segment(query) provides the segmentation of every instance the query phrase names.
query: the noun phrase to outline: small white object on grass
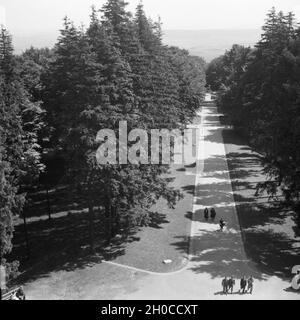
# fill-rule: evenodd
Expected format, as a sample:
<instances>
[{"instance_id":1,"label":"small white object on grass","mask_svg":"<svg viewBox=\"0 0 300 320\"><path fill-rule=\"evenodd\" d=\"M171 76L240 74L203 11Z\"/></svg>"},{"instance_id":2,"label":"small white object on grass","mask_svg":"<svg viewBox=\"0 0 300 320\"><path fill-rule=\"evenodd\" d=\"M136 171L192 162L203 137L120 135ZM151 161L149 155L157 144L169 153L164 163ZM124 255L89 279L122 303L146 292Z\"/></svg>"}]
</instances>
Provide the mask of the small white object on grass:
<instances>
[{"instance_id":1,"label":"small white object on grass","mask_svg":"<svg viewBox=\"0 0 300 320\"><path fill-rule=\"evenodd\" d=\"M166 264L171 264L172 262L172 260L168 259L166 260L164 260L163 263Z\"/></svg>"}]
</instances>

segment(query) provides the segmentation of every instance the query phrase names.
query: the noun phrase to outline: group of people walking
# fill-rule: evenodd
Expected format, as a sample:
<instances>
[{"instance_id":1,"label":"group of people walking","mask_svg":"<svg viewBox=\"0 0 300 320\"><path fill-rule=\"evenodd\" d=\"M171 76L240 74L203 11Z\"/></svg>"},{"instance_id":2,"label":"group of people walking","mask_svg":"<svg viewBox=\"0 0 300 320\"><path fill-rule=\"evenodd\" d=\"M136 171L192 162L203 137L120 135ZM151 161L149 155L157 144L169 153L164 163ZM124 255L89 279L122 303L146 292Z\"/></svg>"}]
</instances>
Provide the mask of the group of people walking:
<instances>
[{"instance_id":1,"label":"group of people walking","mask_svg":"<svg viewBox=\"0 0 300 320\"><path fill-rule=\"evenodd\" d=\"M243 276L240 281L240 288L239 293L245 294L248 293L252 294L253 292L254 280L252 276L247 279L245 278L247 277ZM227 294L226 295L230 293L233 294L234 287L236 283L235 279L233 277L229 278L225 277L222 281L223 294Z\"/></svg>"},{"instance_id":2,"label":"group of people walking","mask_svg":"<svg viewBox=\"0 0 300 320\"><path fill-rule=\"evenodd\" d=\"M209 218L209 217L213 220L215 220L217 214L215 209L213 208L211 208L210 213L208 208L205 208L204 213L204 217L207 221Z\"/></svg>"},{"instance_id":3,"label":"group of people walking","mask_svg":"<svg viewBox=\"0 0 300 320\"><path fill-rule=\"evenodd\" d=\"M242 294L250 293L251 295L253 292L254 280L252 276L247 279L244 275L240 280L240 286L239 293ZM234 288L236 281L233 277L229 278L225 277L222 281L223 294L233 294ZM217 216L216 210L213 208L209 209L205 207L204 213L204 217L206 221L208 221L210 217L212 221L216 221L215 220ZM227 224L223 219L222 217L219 222L220 230L223 231Z\"/></svg>"},{"instance_id":4,"label":"group of people walking","mask_svg":"<svg viewBox=\"0 0 300 320\"><path fill-rule=\"evenodd\" d=\"M217 214L215 209L213 208L211 208L210 212L208 208L205 208L204 212L204 216L205 220L209 221L209 216L213 222L214 221L215 221ZM226 225L226 222L222 219L221 218L219 223L220 227L220 230L223 231Z\"/></svg>"}]
</instances>

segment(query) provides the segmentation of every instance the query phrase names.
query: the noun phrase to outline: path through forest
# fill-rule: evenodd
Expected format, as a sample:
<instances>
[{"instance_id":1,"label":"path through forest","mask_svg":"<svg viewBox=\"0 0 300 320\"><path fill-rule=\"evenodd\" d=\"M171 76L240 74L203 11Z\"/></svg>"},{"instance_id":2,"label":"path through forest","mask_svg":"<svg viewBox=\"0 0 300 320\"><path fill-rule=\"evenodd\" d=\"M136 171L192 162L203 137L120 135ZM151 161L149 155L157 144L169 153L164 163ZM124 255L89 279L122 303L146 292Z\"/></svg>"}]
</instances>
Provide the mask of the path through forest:
<instances>
[{"instance_id":1,"label":"path through forest","mask_svg":"<svg viewBox=\"0 0 300 320\"><path fill-rule=\"evenodd\" d=\"M220 117L214 104L208 96L201 112L202 123L198 125L200 137L197 161L197 167L194 202L190 240L189 261L183 269L170 273L157 273L140 270L140 269L111 262L105 262L69 272L64 271L54 272L45 278L28 283L25 288L29 299L126 299L150 300L187 299L196 300L209 299L299 299L300 295L289 291L290 283L276 276L263 274L252 261L248 260L244 248L243 238L237 214L228 167L222 133L224 128L220 123ZM255 279L253 295L243 295L238 292L239 282L238 280L233 295L224 296L221 291L221 282L223 278L232 276L238 279L243 275L248 276L252 275ZM203 216L204 207L216 207L217 217L215 221L210 220L206 221ZM218 224L221 217L228 223L225 231L221 232Z\"/></svg>"}]
</instances>

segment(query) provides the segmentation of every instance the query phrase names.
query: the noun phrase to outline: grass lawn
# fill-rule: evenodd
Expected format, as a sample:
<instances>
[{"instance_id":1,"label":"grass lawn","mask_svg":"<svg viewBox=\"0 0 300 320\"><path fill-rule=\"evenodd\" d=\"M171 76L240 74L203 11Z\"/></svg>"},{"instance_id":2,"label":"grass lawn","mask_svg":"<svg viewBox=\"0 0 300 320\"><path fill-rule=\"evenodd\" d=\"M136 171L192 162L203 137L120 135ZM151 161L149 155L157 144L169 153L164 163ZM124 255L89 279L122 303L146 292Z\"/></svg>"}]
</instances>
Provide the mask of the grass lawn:
<instances>
[{"instance_id":1,"label":"grass lawn","mask_svg":"<svg viewBox=\"0 0 300 320\"><path fill-rule=\"evenodd\" d=\"M116 241L109 247L105 247L101 241L101 232L98 232L98 244L97 253L93 256L88 253L87 214L78 212L74 222L74 216L62 215L52 220L52 227L47 220L35 221L28 225L32 253L31 259L22 261L23 270L29 270L18 278L18 282L24 284L30 299L112 299L118 294L122 293L127 294L136 290L136 281L147 276L143 273L124 268L115 267L101 262L103 258L112 262L149 271L165 273L181 269L186 263L191 225L191 213L192 209L195 178L195 168L173 167L170 171L169 178L173 177L173 186L181 189L185 198L179 202L174 210L169 209L165 201L159 201L153 209L156 219L149 228L141 228L132 234L126 242ZM15 252L25 250L23 241L20 248L16 247ZM164 259L172 259L172 264L163 264ZM97 224L100 231L101 229L101 221L97 216ZM18 236L22 240L22 231L20 228Z\"/></svg>"},{"instance_id":2,"label":"grass lawn","mask_svg":"<svg viewBox=\"0 0 300 320\"><path fill-rule=\"evenodd\" d=\"M169 177L173 177L172 187L180 189L184 195L184 199L177 203L175 210L169 208L165 200L160 200L152 210L157 213L157 217L159 221L159 225L141 229L140 231L135 234L135 241L126 244L126 248L124 248L124 255L118 255L113 261L117 263L123 264L139 268L145 270L157 272L168 272L180 269L185 265L188 252L189 237L191 228L191 216L193 201L195 177L190 169L186 170L181 166L172 166ZM163 261L167 259L173 260L171 264L164 264ZM187 176L186 172L190 173Z\"/></svg>"}]
</instances>

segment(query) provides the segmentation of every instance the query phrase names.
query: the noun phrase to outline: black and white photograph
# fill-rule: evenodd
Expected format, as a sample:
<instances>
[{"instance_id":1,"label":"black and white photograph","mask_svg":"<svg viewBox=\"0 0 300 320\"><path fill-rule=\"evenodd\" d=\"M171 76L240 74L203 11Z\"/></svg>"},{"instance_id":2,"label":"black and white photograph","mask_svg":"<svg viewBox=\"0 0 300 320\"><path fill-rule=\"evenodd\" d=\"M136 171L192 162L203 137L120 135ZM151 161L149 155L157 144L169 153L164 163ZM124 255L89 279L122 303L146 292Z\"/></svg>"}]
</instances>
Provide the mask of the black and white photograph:
<instances>
[{"instance_id":1,"label":"black and white photograph","mask_svg":"<svg viewBox=\"0 0 300 320\"><path fill-rule=\"evenodd\" d=\"M118 308L114 301L142 301L150 303L143 313L147 315L199 315L198 301L267 301L300 300L300 0L0 0L0 223L1 255L0 260L1 300L50 301L65 300L105 301L106 307L98 308L98 315L132 318L143 311L135 307ZM167 306L164 302L151 309L151 301L195 301Z\"/></svg>"}]
</instances>

